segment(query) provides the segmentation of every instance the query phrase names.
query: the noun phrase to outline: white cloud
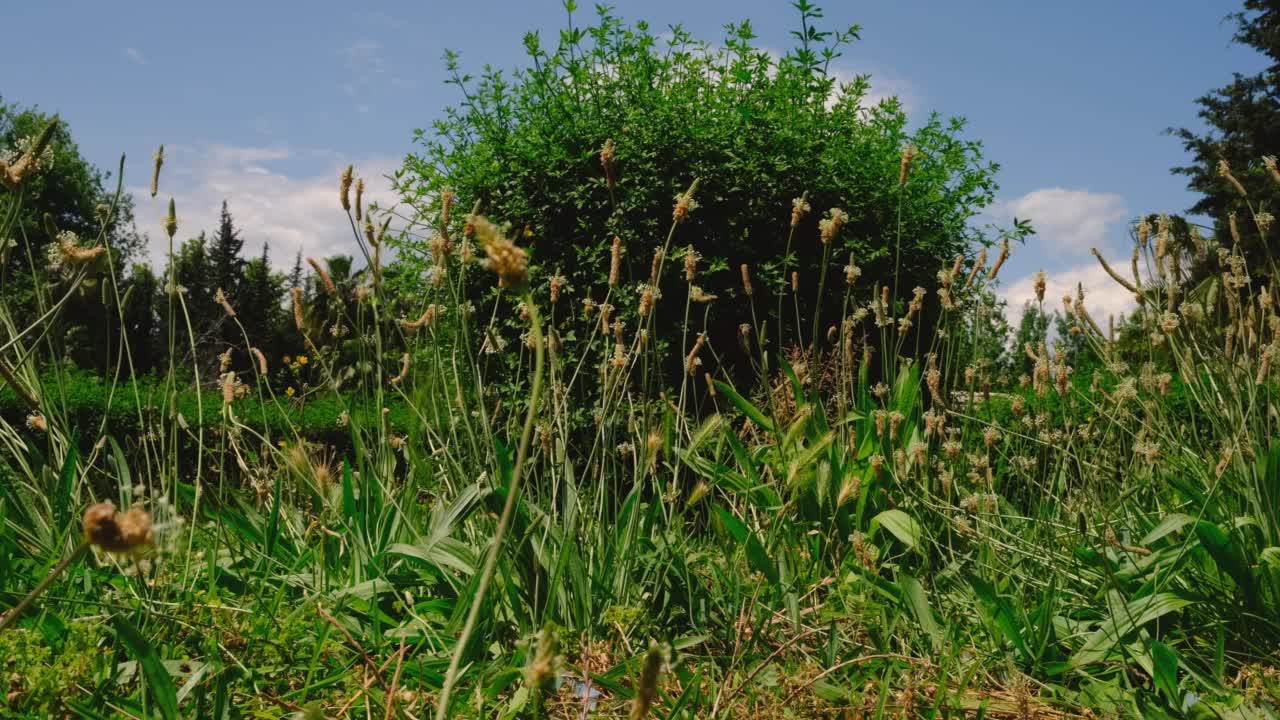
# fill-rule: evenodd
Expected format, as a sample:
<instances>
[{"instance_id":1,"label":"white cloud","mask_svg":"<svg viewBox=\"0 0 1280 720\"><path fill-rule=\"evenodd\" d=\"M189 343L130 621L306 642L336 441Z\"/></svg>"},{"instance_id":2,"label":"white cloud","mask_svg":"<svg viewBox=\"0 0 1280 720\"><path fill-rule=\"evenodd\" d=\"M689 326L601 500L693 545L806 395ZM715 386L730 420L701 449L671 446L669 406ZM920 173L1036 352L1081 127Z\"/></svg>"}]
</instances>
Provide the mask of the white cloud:
<instances>
[{"instance_id":1,"label":"white cloud","mask_svg":"<svg viewBox=\"0 0 1280 720\"><path fill-rule=\"evenodd\" d=\"M269 243L271 261L278 271L289 268L299 247L304 254L320 257L335 254L355 255L358 267L364 263L346 217L339 204L339 176L349 160L327 150L298 151L284 146L262 147L213 145L167 147L159 194L153 200L147 187L129 187L136 201L136 217L140 230L150 236L150 261L158 270L165 264L169 242L160 227L170 196L175 199L180 227L175 243L217 228L221 204L224 198L245 242L245 255L257 256L264 242ZM401 163L397 158L377 157L355 161L357 175L366 179L365 206L375 202L387 209L397 202L388 177ZM302 164L323 168L309 173L290 172L280 168Z\"/></svg>"},{"instance_id":2,"label":"white cloud","mask_svg":"<svg viewBox=\"0 0 1280 720\"><path fill-rule=\"evenodd\" d=\"M1035 190L1012 200L995 203L989 214L1005 221L1014 218L1029 219L1036 232L1035 248L1051 257L1074 257L1087 255L1092 247L1107 248L1108 234L1114 224L1125 220L1129 216L1122 197L1118 194L1054 187Z\"/></svg>"},{"instance_id":3,"label":"white cloud","mask_svg":"<svg viewBox=\"0 0 1280 720\"><path fill-rule=\"evenodd\" d=\"M1108 317L1114 315L1118 320L1120 315L1131 312L1135 305L1134 295L1122 287L1104 271L1098 262L1094 260L1058 271L1046 272L1045 310L1049 312L1063 309L1062 298L1069 294L1074 300L1078 287L1083 287L1086 308L1100 326L1107 327ZM1024 305L1027 301L1035 301L1034 285L1036 276L1033 272L1000 289L1000 298L1008 302L1008 311L1011 322L1015 323L1021 318ZM1131 273L1129 257L1109 256L1107 260L1111 267L1128 279Z\"/></svg>"},{"instance_id":4,"label":"white cloud","mask_svg":"<svg viewBox=\"0 0 1280 720\"><path fill-rule=\"evenodd\" d=\"M141 51L136 48L130 47L126 47L123 52L126 57L134 63L138 65L147 65L147 60Z\"/></svg>"}]
</instances>

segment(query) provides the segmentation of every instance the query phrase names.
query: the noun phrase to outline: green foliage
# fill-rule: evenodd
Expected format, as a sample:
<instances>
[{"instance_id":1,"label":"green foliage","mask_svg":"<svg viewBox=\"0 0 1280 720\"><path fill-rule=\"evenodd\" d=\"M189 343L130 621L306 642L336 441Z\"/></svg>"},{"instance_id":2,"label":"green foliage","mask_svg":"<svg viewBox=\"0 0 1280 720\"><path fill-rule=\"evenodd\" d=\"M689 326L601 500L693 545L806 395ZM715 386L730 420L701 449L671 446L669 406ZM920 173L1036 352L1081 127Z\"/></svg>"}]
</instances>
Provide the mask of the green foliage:
<instances>
[{"instance_id":1,"label":"green foliage","mask_svg":"<svg viewBox=\"0 0 1280 720\"><path fill-rule=\"evenodd\" d=\"M1188 177L1188 187L1201 196L1188 212L1216 219L1214 234L1222 245L1233 245L1229 216L1238 212L1237 230L1241 237L1241 250L1252 267L1268 266L1274 271L1275 253L1269 249L1258 226L1252 220L1252 210L1274 212L1280 207L1280 178L1274 169L1275 155L1280 147L1280 33L1280 11L1273 0L1244 0L1242 10L1227 17L1236 27L1234 40L1259 52L1269 66L1253 75L1235 74L1229 83L1198 98L1199 116L1208 130L1170 129L1191 156L1192 163L1174 168L1174 172ZM1250 194L1246 199L1220 173L1218 164L1223 161L1227 162L1233 175ZM1271 170L1264 163L1265 156L1271 156Z\"/></svg>"},{"instance_id":2,"label":"green foliage","mask_svg":"<svg viewBox=\"0 0 1280 720\"><path fill-rule=\"evenodd\" d=\"M812 310L823 251L816 227L829 208L842 207L851 217L831 251L838 265L852 257L872 279L898 275L901 294L929 282L940 267L980 238L969 221L993 198L995 165L983 162L980 143L963 137L964 121L931 115L912 126L897 98L870 103L867 75L840 86L830 68L843 47L859 38L857 25L842 31L821 30L822 13L809 3L798 3L797 47L779 57L759 46L750 22L728 25L720 42L702 42L677 25L667 34L655 34L646 23L627 24L601 6L593 25L577 26L569 3L569 23L549 49L536 33L525 37L528 65L509 76L487 66L478 80L465 72L456 53L445 55L460 102L428 131L418 131L419 153L409 158L397 181L403 197L427 216L437 212L446 187L456 192L464 209L477 202L481 213L510 224L532 251L537 282L543 287L554 273L564 274L577 299L603 296L612 237L621 237L625 248L622 282L645 282L677 198L697 179L696 209L674 235L677 248L689 242L704 259L696 284L730 302L714 315L710 335L722 339L725 357L745 369L746 362L728 341L751 316L739 283L738 266L748 264L755 276L760 311L773 318L773 298L789 292L790 270L798 270L805 289L798 298L808 314ZM417 270L408 280L415 284L429 263L422 241L404 238L401 257ZM654 335L663 339L678 337L681 318L674 308L660 309ZM638 288L615 289L609 300L628 318L638 305ZM788 243L793 199L803 196L812 208ZM910 143L919 148L905 190L898 186L903 149ZM674 271L655 278L663 295L683 296L685 286ZM839 297L834 293L822 299L824 317L839 316ZM786 329L771 342L807 332L783 313ZM608 142L614 155L605 168L601 153Z\"/></svg>"}]
</instances>

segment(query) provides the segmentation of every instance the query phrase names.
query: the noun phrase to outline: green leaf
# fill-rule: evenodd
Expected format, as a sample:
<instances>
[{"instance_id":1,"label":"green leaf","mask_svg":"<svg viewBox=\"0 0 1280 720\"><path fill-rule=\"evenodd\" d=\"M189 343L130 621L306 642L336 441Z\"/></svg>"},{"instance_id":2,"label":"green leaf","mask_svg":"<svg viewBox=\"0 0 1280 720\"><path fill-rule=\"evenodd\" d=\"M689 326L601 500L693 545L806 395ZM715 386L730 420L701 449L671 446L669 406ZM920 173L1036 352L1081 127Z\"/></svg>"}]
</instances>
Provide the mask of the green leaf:
<instances>
[{"instance_id":1,"label":"green leaf","mask_svg":"<svg viewBox=\"0 0 1280 720\"><path fill-rule=\"evenodd\" d=\"M1261 551L1259 558L1260 562L1268 566L1275 571L1280 571L1280 547L1268 547Z\"/></svg>"},{"instance_id":2,"label":"green leaf","mask_svg":"<svg viewBox=\"0 0 1280 720\"><path fill-rule=\"evenodd\" d=\"M1012 604L1005 597L998 595L993 586L975 576L969 576L969 582L982 608L1000 631L1013 645L1025 662L1031 664L1032 657L1022 632Z\"/></svg>"},{"instance_id":3,"label":"green leaf","mask_svg":"<svg viewBox=\"0 0 1280 720\"><path fill-rule=\"evenodd\" d=\"M917 549L923 536L923 529L921 525L903 511L898 509L892 509L881 512L872 520L872 529L878 526L882 527L911 549Z\"/></svg>"},{"instance_id":4,"label":"green leaf","mask_svg":"<svg viewBox=\"0 0 1280 720\"><path fill-rule=\"evenodd\" d=\"M1142 546L1149 546L1169 534L1180 530L1188 524L1195 522L1194 518L1188 515L1180 513L1172 513L1164 518L1137 543Z\"/></svg>"},{"instance_id":5,"label":"green leaf","mask_svg":"<svg viewBox=\"0 0 1280 720\"><path fill-rule=\"evenodd\" d=\"M743 397L730 385L721 381L714 381L718 391L724 395L729 401L734 406L754 423L769 432L774 432L774 425L761 411Z\"/></svg>"},{"instance_id":6,"label":"green leaf","mask_svg":"<svg viewBox=\"0 0 1280 720\"><path fill-rule=\"evenodd\" d=\"M1167 700L1172 704L1176 704L1178 699L1178 690L1177 670L1179 662L1177 655L1172 649L1160 642L1152 640L1150 646L1153 668L1153 681L1157 689L1164 694Z\"/></svg>"},{"instance_id":7,"label":"green leaf","mask_svg":"<svg viewBox=\"0 0 1280 720\"><path fill-rule=\"evenodd\" d=\"M176 689L172 679L155 650L135 626L123 617L115 617L113 622L118 638L128 649L141 668L145 679L162 717L166 720L174 720L177 716L177 704Z\"/></svg>"},{"instance_id":8,"label":"green leaf","mask_svg":"<svg viewBox=\"0 0 1280 720\"><path fill-rule=\"evenodd\" d=\"M739 544L744 546L749 564L752 568L762 573L775 585L780 581L777 566L769 557L763 545L755 535L733 514L718 506L714 508L718 518L733 539Z\"/></svg>"},{"instance_id":9,"label":"green leaf","mask_svg":"<svg viewBox=\"0 0 1280 720\"><path fill-rule=\"evenodd\" d=\"M1195 533L1220 570L1231 576L1238 586L1239 594L1249 602L1256 600L1253 590L1253 576L1240 548L1231 535L1213 523L1202 521L1196 524Z\"/></svg>"},{"instance_id":10,"label":"green leaf","mask_svg":"<svg viewBox=\"0 0 1280 720\"><path fill-rule=\"evenodd\" d=\"M1120 641L1133 630L1164 615L1190 605L1193 601L1171 593L1159 593L1138 598L1130 602L1124 608L1112 608L1112 615L1100 625L1098 629L1088 636L1082 646L1072 657L1069 663L1071 667L1078 667L1103 660Z\"/></svg>"},{"instance_id":11,"label":"green leaf","mask_svg":"<svg viewBox=\"0 0 1280 720\"><path fill-rule=\"evenodd\" d=\"M928 634L933 644L935 651L940 648L943 638L943 630L937 620L928 600L925 589L920 581L912 576L903 574L898 578L897 582L909 607L924 631Z\"/></svg>"}]
</instances>

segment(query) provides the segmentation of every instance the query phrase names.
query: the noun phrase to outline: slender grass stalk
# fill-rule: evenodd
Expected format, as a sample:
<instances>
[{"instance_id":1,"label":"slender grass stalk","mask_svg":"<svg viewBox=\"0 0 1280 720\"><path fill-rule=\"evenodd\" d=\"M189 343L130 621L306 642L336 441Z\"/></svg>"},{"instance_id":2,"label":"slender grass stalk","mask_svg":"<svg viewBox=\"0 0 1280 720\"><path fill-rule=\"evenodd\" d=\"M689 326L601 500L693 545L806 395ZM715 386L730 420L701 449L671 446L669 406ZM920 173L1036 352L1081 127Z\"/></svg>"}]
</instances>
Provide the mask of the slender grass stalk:
<instances>
[{"instance_id":1,"label":"slender grass stalk","mask_svg":"<svg viewBox=\"0 0 1280 720\"><path fill-rule=\"evenodd\" d=\"M530 330L535 344L534 365L524 424L503 509L496 528L462 631L458 638L437 702L436 720L445 720L449 715L449 701L458 677L459 668L483 605L488 586L493 576L502 545L509 528L519 494L522 475L533 432L542 390L545 347L539 316L531 292L526 288L522 296L529 313Z\"/></svg>"}]
</instances>

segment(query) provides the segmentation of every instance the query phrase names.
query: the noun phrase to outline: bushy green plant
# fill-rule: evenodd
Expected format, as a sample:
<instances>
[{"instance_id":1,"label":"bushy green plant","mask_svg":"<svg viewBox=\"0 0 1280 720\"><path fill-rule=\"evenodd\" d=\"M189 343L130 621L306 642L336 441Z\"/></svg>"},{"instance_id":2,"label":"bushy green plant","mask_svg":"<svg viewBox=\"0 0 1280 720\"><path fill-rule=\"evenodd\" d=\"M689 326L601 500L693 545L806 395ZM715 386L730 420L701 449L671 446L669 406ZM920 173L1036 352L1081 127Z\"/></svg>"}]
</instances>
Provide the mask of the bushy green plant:
<instances>
[{"instance_id":1,"label":"bushy green plant","mask_svg":"<svg viewBox=\"0 0 1280 720\"><path fill-rule=\"evenodd\" d=\"M528 65L510 74L486 66L478 80L465 72L456 53L445 56L460 98L430 130L416 132L420 150L408 158L397 182L403 198L426 218L437 213L446 188L456 193L462 206L511 223L529 246L543 287L554 274L566 277L574 300L603 298L613 236L625 247L620 282L656 283L662 293L682 295L678 263L657 279L650 277L654 250L662 246L674 200L696 180L695 211L675 234L674 249L693 242L703 261L696 283L721 298L742 298L738 266L749 265L761 310L772 320L798 271L803 328L788 310L769 342L813 342L807 320L819 300L816 291L823 250L817 223L832 208L842 208L850 217L831 252L835 263L856 262L868 278L889 283L905 297L917 285L928 285L939 267L983 238L969 221L993 199L996 166L983 160L980 143L963 137L964 120L931 115L913 125L898 98L871 101L869 77L843 78L832 67L842 47L858 39L857 25L836 32L819 28L824 14L806 0L795 2L800 28L793 33L797 46L780 56L759 45L750 22L730 24L720 42L699 41L678 25L667 35L655 34L646 23L627 24L602 6L593 25L577 26L571 1L567 26L549 49L536 33L525 37ZM744 303L735 302L715 315L709 332L727 361L747 366L731 341L740 324L754 321ZM402 259L417 266L412 282L431 264L425 239L402 238ZM660 340L679 336L680 304L659 308L654 335ZM637 292L614 293L609 300L628 320L640 301ZM905 188L898 186L907 145L917 148ZM821 300L826 319L839 315L839 296L834 292ZM803 196L812 210L792 225L792 202Z\"/></svg>"}]
</instances>

